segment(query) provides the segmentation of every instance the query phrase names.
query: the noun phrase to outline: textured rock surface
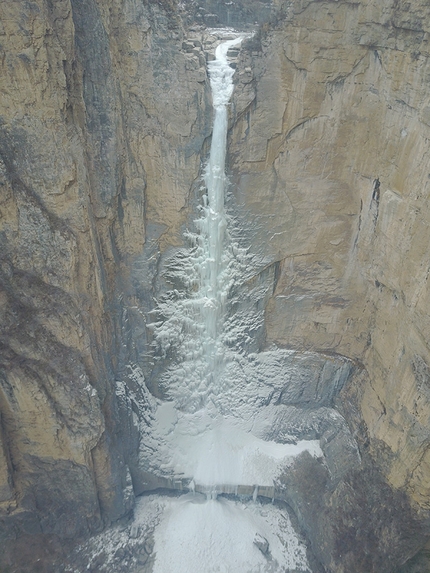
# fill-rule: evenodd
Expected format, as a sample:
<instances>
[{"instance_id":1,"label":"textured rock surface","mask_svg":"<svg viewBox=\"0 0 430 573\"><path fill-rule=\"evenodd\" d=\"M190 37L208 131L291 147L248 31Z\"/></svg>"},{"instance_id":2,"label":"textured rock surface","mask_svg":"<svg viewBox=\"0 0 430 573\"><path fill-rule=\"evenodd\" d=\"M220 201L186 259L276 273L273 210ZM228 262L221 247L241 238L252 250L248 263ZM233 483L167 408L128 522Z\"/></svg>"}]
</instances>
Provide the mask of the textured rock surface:
<instances>
[{"instance_id":1,"label":"textured rock surface","mask_svg":"<svg viewBox=\"0 0 430 573\"><path fill-rule=\"evenodd\" d=\"M120 336L126 315L121 303L136 293L130 279L134 258L142 253L146 227L160 244L178 244L180 226L185 219L187 198L200 166L200 150L209 132L205 101L205 56L181 52L182 28L167 3L55 1L39 0L35 2L3 2L0 7L1 80L0 133L0 257L1 263L0 326L0 536L6 564L34 571L36 561L45 572L47 554L60 550L53 536L68 540L87 534L130 512L133 501L131 480L137 440L131 405L117 400L115 381L123 363ZM32 546L24 535L34 535L33 553L21 548ZM134 268L136 282L142 273Z\"/></svg>"},{"instance_id":2,"label":"textured rock surface","mask_svg":"<svg viewBox=\"0 0 430 573\"><path fill-rule=\"evenodd\" d=\"M145 314L153 308L153 296L167 288L159 269L182 240L182 232L198 202L201 166L211 129L211 113L204 52L214 42L197 28L186 37L172 1L19 0L0 4L0 541L6 549L0 559L21 571L47 571L49 556L59 552L66 540L88 535L129 512L133 504L132 485L140 483L138 419L147 404L131 360L156 381ZM288 422L321 436L333 465L328 469L303 458L285 482L287 496L327 572L392 572L424 543L430 500L430 382L428 256L430 234L428 141L430 133L429 5L422 0L349 3L300 0L292 4L276 0L277 15L241 50L231 120L229 168L234 191L231 208L246 230L256 262L256 283L266 272L274 286L266 307L265 344L349 357L357 367L335 402L359 444L364 461L359 472L338 436L345 423L340 415L330 427L330 413L315 421L310 407L306 417L294 404L308 406L307 391L323 407L332 407L340 379L319 394L319 380L329 380L327 370L302 382L301 393L287 385L280 401L287 406ZM207 1L193 4L190 20L211 24L245 16L251 20L267 17L267 2L214 3ZM309 494L315 503L312 512L303 504ZM426 559L425 551L405 572Z\"/></svg>"},{"instance_id":3,"label":"textured rock surface","mask_svg":"<svg viewBox=\"0 0 430 573\"><path fill-rule=\"evenodd\" d=\"M241 29L253 26L258 23L265 22L270 18L272 9L272 0L236 0L233 2L230 0L190 0L180 3L185 20L190 24L210 26L226 26Z\"/></svg>"},{"instance_id":4,"label":"textured rock surface","mask_svg":"<svg viewBox=\"0 0 430 573\"><path fill-rule=\"evenodd\" d=\"M32 3L2 3L0 9L2 28L2 92L0 152L1 156L1 366L0 407L2 414L2 439L9 470L6 480L13 492L2 496L1 535L5 561L18 566L21 558L30 563L29 555L15 540L22 532L46 537L55 534L65 538L72 538L100 528L104 520L114 519L128 510L122 491L122 458L114 442L115 414L111 407L112 391L109 383L114 365L110 357L115 346L115 327L105 309L112 291L112 277L106 277L109 258L101 253L102 236L108 230L105 220L97 225L91 201L96 198L89 186L83 127L82 73L76 69L73 22L70 3ZM43 559L42 549L34 552L32 560ZM110 435L112 447L107 450L106 435ZM110 459L107 464L101 465L102 458ZM104 415L112 411L110 421Z\"/></svg>"},{"instance_id":5,"label":"textured rock surface","mask_svg":"<svg viewBox=\"0 0 430 573\"><path fill-rule=\"evenodd\" d=\"M293 468L280 479L288 505L293 507L301 525L311 542L314 553L323 564L326 571L389 572L397 570L398 565L414 554L422 543L423 537L422 527L414 515L405 494L391 489L375 467L362 466L359 471L353 470L338 484L333 484L332 478L324 465L307 454L302 454L297 460Z\"/></svg>"},{"instance_id":6,"label":"textured rock surface","mask_svg":"<svg viewBox=\"0 0 430 573\"><path fill-rule=\"evenodd\" d=\"M429 398L428 300L429 186L427 141L430 134L426 113L429 103L428 5L422 1L404 4L386 2L375 7L367 3L353 4L342 2L297 2L289 7L283 23L253 39L246 56L243 50L240 69L252 68L252 75L241 73L235 95L235 125L231 138L231 166L234 176L236 199L254 230L253 246L267 261L280 261L280 276L266 310L267 341L292 347L337 352L359 361L367 371L345 388L340 408L361 440L363 452L369 454L392 489L405 493L420 516L428 515ZM387 561L384 569L376 561L353 565L331 563L323 558L330 571L383 571L393 566Z\"/></svg>"}]
</instances>

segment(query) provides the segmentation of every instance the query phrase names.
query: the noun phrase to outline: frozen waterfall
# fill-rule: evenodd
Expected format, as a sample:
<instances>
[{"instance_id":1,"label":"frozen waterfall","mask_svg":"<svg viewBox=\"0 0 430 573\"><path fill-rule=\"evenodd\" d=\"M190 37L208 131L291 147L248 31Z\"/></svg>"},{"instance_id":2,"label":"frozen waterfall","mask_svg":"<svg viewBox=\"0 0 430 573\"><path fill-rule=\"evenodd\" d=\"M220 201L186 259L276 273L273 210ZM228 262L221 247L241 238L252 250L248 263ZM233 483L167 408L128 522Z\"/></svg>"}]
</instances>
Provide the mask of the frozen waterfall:
<instances>
[{"instance_id":1,"label":"frozen waterfall","mask_svg":"<svg viewBox=\"0 0 430 573\"><path fill-rule=\"evenodd\" d=\"M128 473L137 497L133 521L125 527L118 525L94 538L83 551L94 554L94 564L103 551L111 564L121 561L126 547L129 570L135 573L310 573L310 546L297 531L290 519L291 507L297 507L296 524L303 518L299 508L308 506L308 487L301 491L297 480L307 485L305 472L320 468L334 480L359 461L358 448L343 418L332 406L352 367L347 360L315 353L264 346L264 313L276 283L276 265L247 251L251 231L243 222L226 174L227 133L234 72L229 63L229 49L238 46L243 38L229 30L227 39L217 30L210 45L218 42L215 60L208 63L213 103L213 128L210 155L202 177L202 197L189 229L184 234L184 246L172 248L159 259L156 289L157 297L147 325L153 334L150 348L140 364L128 364L125 381L117 381L117 396L131 414L138 442L138 460Z\"/></svg>"},{"instance_id":2,"label":"frozen waterfall","mask_svg":"<svg viewBox=\"0 0 430 573\"><path fill-rule=\"evenodd\" d=\"M156 252L157 268L147 299L156 296L153 310L136 306L153 337L134 363L128 364L124 379L117 382L117 397L129 417L139 456L128 472L127 491L137 495L133 521L125 526L117 525L95 537L82 551L92 555L92 571L97 569L97 561L104 553L111 572L116 572L115 563L123 563L131 573L311 573L309 546L290 521L291 506L296 508L296 523L308 517L300 510L309 506L307 476L317 467L335 483L341 473L360 463L357 444L333 402L352 369L347 359L267 345L264 335L265 309L276 288L279 263L250 252L248 245L253 232L236 202L226 174L227 135L234 71L229 63L229 50L242 42L242 36L229 30L227 38L217 29L210 44L218 43L214 60L208 64L213 104L213 126L210 156L202 174L202 198L184 236L184 246Z\"/></svg>"},{"instance_id":3,"label":"frozen waterfall","mask_svg":"<svg viewBox=\"0 0 430 573\"><path fill-rule=\"evenodd\" d=\"M228 65L227 54L229 48L240 43L243 39L239 38L222 43L216 48L216 59L209 64L210 78L215 113L214 117L212 141L209 160L204 179L207 191L207 203L204 209L204 216L198 222L198 228L207 241L206 250L206 261L201 266L201 285L202 295L205 301L203 313L205 320L205 333L207 342L216 340L218 331L222 326L222 321L225 310L225 303L228 292L228 284L225 279L225 265L226 259L224 255L227 223L224 206L226 182L225 165L228 123L228 111L227 106L233 91L233 78L234 70Z\"/></svg>"},{"instance_id":4,"label":"frozen waterfall","mask_svg":"<svg viewBox=\"0 0 430 573\"><path fill-rule=\"evenodd\" d=\"M273 497L275 480L297 454L306 450L314 457L322 456L318 441L302 441L281 444L269 439L267 431L276 410L272 407L258 413L268 389L263 380L284 382L285 371L279 368L279 357L266 352L264 360L241 350L243 341L262 320L262 312L251 303L244 313L229 314L228 306L233 288L244 281L247 254L230 237L228 216L225 208L228 107L233 91L233 70L228 61L228 50L242 42L241 36L220 43L209 67L214 113L213 132L209 160L204 173L205 192L200 217L194 221L196 231L185 233L190 247L171 259L169 273L184 288L171 290L159 302L153 327L155 344L169 364L160 381L168 399L153 405L153 417L148 423L142 454L148 472L160 476L161 484L184 491L184 495L176 499L153 501L160 511L159 524L154 532L156 554L153 573L211 573L217 571L245 573L272 571L281 563L296 571L308 571L305 547L297 537L286 514L277 507L257 502L258 493ZM265 539L272 549L266 555L255 539ZM239 502L218 497L226 493L238 494ZM249 502L240 501L244 492L250 492Z\"/></svg>"}]
</instances>

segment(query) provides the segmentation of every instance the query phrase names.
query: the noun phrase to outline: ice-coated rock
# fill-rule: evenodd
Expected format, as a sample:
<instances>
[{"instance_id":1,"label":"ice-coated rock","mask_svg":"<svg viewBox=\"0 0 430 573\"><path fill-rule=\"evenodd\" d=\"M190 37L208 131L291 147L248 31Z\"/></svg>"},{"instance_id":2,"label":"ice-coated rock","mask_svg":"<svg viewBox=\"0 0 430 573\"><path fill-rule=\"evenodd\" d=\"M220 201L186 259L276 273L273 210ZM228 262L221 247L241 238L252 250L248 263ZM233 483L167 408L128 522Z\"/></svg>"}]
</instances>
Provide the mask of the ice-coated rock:
<instances>
[{"instance_id":1,"label":"ice-coated rock","mask_svg":"<svg viewBox=\"0 0 430 573\"><path fill-rule=\"evenodd\" d=\"M263 555L267 556L269 552L269 543L267 539L261 535L260 534L256 534L254 541L255 546L263 553Z\"/></svg>"},{"instance_id":2,"label":"ice-coated rock","mask_svg":"<svg viewBox=\"0 0 430 573\"><path fill-rule=\"evenodd\" d=\"M139 526L136 525L132 525L130 529L130 534L129 534L131 539L135 539L139 537L140 535L140 530Z\"/></svg>"}]
</instances>

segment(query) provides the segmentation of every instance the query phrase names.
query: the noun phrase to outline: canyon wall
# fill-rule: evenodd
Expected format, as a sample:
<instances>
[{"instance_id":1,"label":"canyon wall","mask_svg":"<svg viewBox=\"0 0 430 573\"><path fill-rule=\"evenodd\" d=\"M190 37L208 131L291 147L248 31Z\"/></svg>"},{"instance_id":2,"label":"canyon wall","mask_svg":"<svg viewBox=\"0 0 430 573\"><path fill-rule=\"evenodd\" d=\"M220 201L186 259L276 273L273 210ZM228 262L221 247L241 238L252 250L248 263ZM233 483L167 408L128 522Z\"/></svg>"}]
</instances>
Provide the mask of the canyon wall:
<instances>
[{"instance_id":1,"label":"canyon wall","mask_svg":"<svg viewBox=\"0 0 430 573\"><path fill-rule=\"evenodd\" d=\"M147 324L154 297L166 288L160 269L170 253L183 244L182 233L199 201L202 162L206 156L212 116L206 69L207 46L198 26L186 32L174 1L20 0L0 3L0 122L0 302L0 540L4 547L3 563L32 571L48 571L48 561L66 545L128 515L142 479L137 460L140 421L146 398L139 384L143 373L153 394L159 392ZM415 553L428 534L430 441L430 384L428 255L430 213L427 201L430 173L427 148L430 128L429 6L421 0L409 4L388 0L380 4L299 0L293 3L276 2L270 17L266 2L240 3L183 3L181 16L189 21L226 24L248 12L249 23L269 19L240 51L231 116L229 170L234 206L256 258L256 277L270 269L274 289L267 304L263 345L348 357L355 369L336 402L358 441L365 469L325 488L325 470L303 460L287 480L292 504L328 572L392 571ZM312 528L300 488L322 493L315 502L320 518ZM367 560L358 561L364 546Z\"/></svg>"},{"instance_id":2,"label":"canyon wall","mask_svg":"<svg viewBox=\"0 0 430 573\"><path fill-rule=\"evenodd\" d=\"M280 261L279 279L266 309L267 344L345 355L357 363L357 375L344 389L338 405L359 440L363 456L372 460L393 491L405 493L419 517L426 521L429 507L428 457L429 452L429 331L428 306L429 182L428 139L430 134L429 111L429 8L425 2L385 3L376 7L367 3L327 2L296 2L284 7L284 20L261 32L242 53L230 149L235 198L254 230L253 248L269 261ZM382 571L388 565L358 564L358 554L349 562L346 548L329 570Z\"/></svg>"},{"instance_id":3,"label":"canyon wall","mask_svg":"<svg viewBox=\"0 0 430 573\"><path fill-rule=\"evenodd\" d=\"M183 27L169 3L72 1L39 0L35 2L2 2L0 7L1 93L0 174L1 344L0 363L0 536L3 553L0 560L21 570L48 570L47 559L70 541L86 535L129 513L133 505L133 461L137 455L137 432L130 403L119 400L117 382L128 359L126 306L136 307L131 299L140 285L140 273L150 285L154 273L140 266L144 244L177 245L179 230L186 213L188 195L200 168L200 151L209 132L210 116L207 112L205 57L182 51Z\"/></svg>"}]
</instances>

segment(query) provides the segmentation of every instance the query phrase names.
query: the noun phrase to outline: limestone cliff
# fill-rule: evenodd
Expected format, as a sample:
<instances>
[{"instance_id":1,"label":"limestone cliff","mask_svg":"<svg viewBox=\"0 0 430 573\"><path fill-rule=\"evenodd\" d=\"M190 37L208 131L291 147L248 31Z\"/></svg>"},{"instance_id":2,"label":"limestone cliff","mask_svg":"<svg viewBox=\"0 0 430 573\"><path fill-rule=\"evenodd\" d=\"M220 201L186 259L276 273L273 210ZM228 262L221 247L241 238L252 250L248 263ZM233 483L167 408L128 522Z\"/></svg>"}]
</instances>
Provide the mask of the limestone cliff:
<instances>
[{"instance_id":1,"label":"limestone cliff","mask_svg":"<svg viewBox=\"0 0 430 573\"><path fill-rule=\"evenodd\" d=\"M133 504L133 459L136 455L136 435L130 408L124 412L118 404L115 382L123 365L123 297L128 297L132 261L142 253L144 243L155 236L163 244L176 244L190 187L198 173L201 147L208 134L205 100L205 58L182 52L182 27L168 3L60 1L39 0L35 2L3 2L0 7L1 78L0 133L1 183L0 207L1 267L0 484L2 561L10 565L35 571L36 561L44 572L46 554L55 553L66 541L85 536L129 512Z\"/></svg>"},{"instance_id":2,"label":"limestone cliff","mask_svg":"<svg viewBox=\"0 0 430 573\"><path fill-rule=\"evenodd\" d=\"M257 232L253 238L254 249L271 261L280 261L280 276L266 310L267 343L345 355L355 360L362 371L344 390L339 406L361 441L363 455L369 454L393 490L406 493L419 516L426 518L428 509L429 381L428 311L429 177L428 171L429 97L427 82L429 71L428 6L425 2L379 4L338 2L298 2L283 6L285 19L253 40L239 67L253 69L253 75L241 73L236 95L236 123L232 132L231 161L236 199ZM359 566L357 553L350 563L344 547L337 564L331 562L330 571L383 571L387 565L369 563Z\"/></svg>"},{"instance_id":3,"label":"limestone cliff","mask_svg":"<svg viewBox=\"0 0 430 573\"><path fill-rule=\"evenodd\" d=\"M336 404L359 443L364 467L331 483L324 468L304 459L285 480L286 495L327 572L393 572L423 545L428 534L430 439L430 367L428 303L429 185L428 139L430 135L429 46L429 7L424 0L371 2L277 1L270 15L267 2L185 2L178 13L175 1L117 0L18 0L0 3L0 243L0 541L6 549L0 560L17 571L49 571L48 562L73 540L90 534L129 513L143 477L136 458L140 440L137 422L146 406L135 367L144 372L149 389L156 395L159 362L155 361L147 326L154 296L166 288L161 269L168 255L183 242L182 232L199 200L200 175L211 127L210 100L205 66L211 44L204 30L191 24L233 23L246 16L250 22L269 20L241 50L231 120L229 169L233 193L231 203L255 254L255 276L274 283L265 311L265 331L258 343L347 357L355 367ZM302 500L311 493L314 504L310 512ZM180 14L192 28L186 32Z\"/></svg>"}]
</instances>

